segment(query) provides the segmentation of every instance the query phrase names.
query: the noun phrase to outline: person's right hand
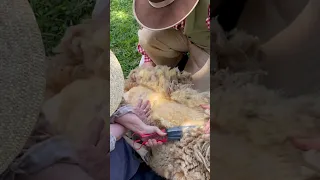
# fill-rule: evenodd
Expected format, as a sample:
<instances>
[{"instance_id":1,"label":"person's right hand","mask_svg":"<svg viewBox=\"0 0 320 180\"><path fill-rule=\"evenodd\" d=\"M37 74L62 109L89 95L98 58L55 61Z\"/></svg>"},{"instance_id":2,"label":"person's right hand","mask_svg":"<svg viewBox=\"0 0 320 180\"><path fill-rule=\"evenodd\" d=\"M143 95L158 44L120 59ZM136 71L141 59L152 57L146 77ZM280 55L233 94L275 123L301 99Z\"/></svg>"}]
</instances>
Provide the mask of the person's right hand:
<instances>
[{"instance_id":1,"label":"person's right hand","mask_svg":"<svg viewBox=\"0 0 320 180\"><path fill-rule=\"evenodd\" d=\"M149 134L156 133L161 136L165 136L167 134L163 132L156 126L151 126L147 125L144 123L142 121L138 116L132 113L128 113L116 119L115 122L120 124L127 128L128 129L138 134Z\"/></svg>"},{"instance_id":2,"label":"person's right hand","mask_svg":"<svg viewBox=\"0 0 320 180\"><path fill-rule=\"evenodd\" d=\"M151 126L144 123L148 121L151 111L151 106L149 101L142 102L144 101L140 100L139 101L138 105L134 108L134 113L136 114L131 113L127 114L116 119L115 122L120 124L122 125L128 129L138 134L151 134L156 133L160 136L164 136L167 134L163 132L156 126ZM152 147L163 144L161 143L163 142L158 142L154 139L150 139L146 144L146 146Z\"/></svg>"},{"instance_id":3,"label":"person's right hand","mask_svg":"<svg viewBox=\"0 0 320 180\"><path fill-rule=\"evenodd\" d=\"M204 128L204 130L206 134L210 134L210 118L209 120L206 124ZM210 105L201 105L202 108L206 110L205 111L210 117Z\"/></svg>"}]
</instances>

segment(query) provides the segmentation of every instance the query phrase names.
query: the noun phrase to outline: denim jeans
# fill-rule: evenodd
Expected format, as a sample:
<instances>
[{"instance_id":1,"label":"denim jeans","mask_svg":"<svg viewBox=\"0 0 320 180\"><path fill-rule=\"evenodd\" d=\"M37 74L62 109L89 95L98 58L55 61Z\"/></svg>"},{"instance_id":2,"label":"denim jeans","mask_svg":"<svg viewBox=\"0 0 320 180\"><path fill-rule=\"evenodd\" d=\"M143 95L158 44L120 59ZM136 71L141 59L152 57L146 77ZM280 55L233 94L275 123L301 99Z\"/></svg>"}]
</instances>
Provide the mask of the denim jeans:
<instances>
[{"instance_id":1,"label":"denim jeans","mask_svg":"<svg viewBox=\"0 0 320 180\"><path fill-rule=\"evenodd\" d=\"M165 178L163 178L155 173L153 170L144 163L141 163L137 172L136 173L130 180L165 180Z\"/></svg>"},{"instance_id":2,"label":"denim jeans","mask_svg":"<svg viewBox=\"0 0 320 180\"><path fill-rule=\"evenodd\" d=\"M122 138L116 142L116 147L110 154L110 180L162 180L163 178L159 176L146 165L135 153L135 152L129 144Z\"/></svg>"}]
</instances>

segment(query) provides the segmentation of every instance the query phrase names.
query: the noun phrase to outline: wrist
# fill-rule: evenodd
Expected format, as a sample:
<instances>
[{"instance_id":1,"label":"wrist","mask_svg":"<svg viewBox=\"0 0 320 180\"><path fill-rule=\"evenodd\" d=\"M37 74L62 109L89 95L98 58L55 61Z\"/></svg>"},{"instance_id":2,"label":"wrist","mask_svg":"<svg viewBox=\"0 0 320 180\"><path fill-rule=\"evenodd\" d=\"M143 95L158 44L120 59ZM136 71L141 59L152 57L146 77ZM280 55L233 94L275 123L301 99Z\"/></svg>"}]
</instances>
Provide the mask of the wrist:
<instances>
[{"instance_id":1,"label":"wrist","mask_svg":"<svg viewBox=\"0 0 320 180\"><path fill-rule=\"evenodd\" d=\"M119 140L126 132L127 131L125 127L124 127L119 124L110 124L110 133L117 139L115 140Z\"/></svg>"}]
</instances>

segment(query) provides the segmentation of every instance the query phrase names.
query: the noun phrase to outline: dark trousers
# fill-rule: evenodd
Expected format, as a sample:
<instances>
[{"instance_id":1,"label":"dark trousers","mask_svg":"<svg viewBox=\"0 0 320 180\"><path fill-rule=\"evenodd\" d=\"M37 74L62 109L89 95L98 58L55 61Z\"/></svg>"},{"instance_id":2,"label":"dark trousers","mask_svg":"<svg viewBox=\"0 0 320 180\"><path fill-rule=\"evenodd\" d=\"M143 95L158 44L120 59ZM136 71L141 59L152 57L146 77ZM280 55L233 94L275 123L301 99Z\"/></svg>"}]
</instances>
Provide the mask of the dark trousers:
<instances>
[{"instance_id":1,"label":"dark trousers","mask_svg":"<svg viewBox=\"0 0 320 180\"><path fill-rule=\"evenodd\" d=\"M141 163L137 172L130 180L164 180L166 179L159 176L148 166L144 163Z\"/></svg>"}]
</instances>

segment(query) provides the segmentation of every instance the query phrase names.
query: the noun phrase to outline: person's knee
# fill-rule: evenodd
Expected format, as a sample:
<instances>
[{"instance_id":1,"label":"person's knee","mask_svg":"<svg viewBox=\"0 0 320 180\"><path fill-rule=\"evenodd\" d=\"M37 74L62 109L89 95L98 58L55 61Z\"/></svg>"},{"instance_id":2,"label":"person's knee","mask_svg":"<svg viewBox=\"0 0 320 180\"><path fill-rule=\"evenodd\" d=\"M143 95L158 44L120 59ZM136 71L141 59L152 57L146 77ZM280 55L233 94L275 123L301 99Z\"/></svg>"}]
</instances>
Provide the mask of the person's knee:
<instances>
[{"instance_id":1,"label":"person's knee","mask_svg":"<svg viewBox=\"0 0 320 180\"><path fill-rule=\"evenodd\" d=\"M139 43L143 48L148 48L146 47L153 45L155 41L158 33L158 31L154 31L144 28L143 28L138 31Z\"/></svg>"}]
</instances>

